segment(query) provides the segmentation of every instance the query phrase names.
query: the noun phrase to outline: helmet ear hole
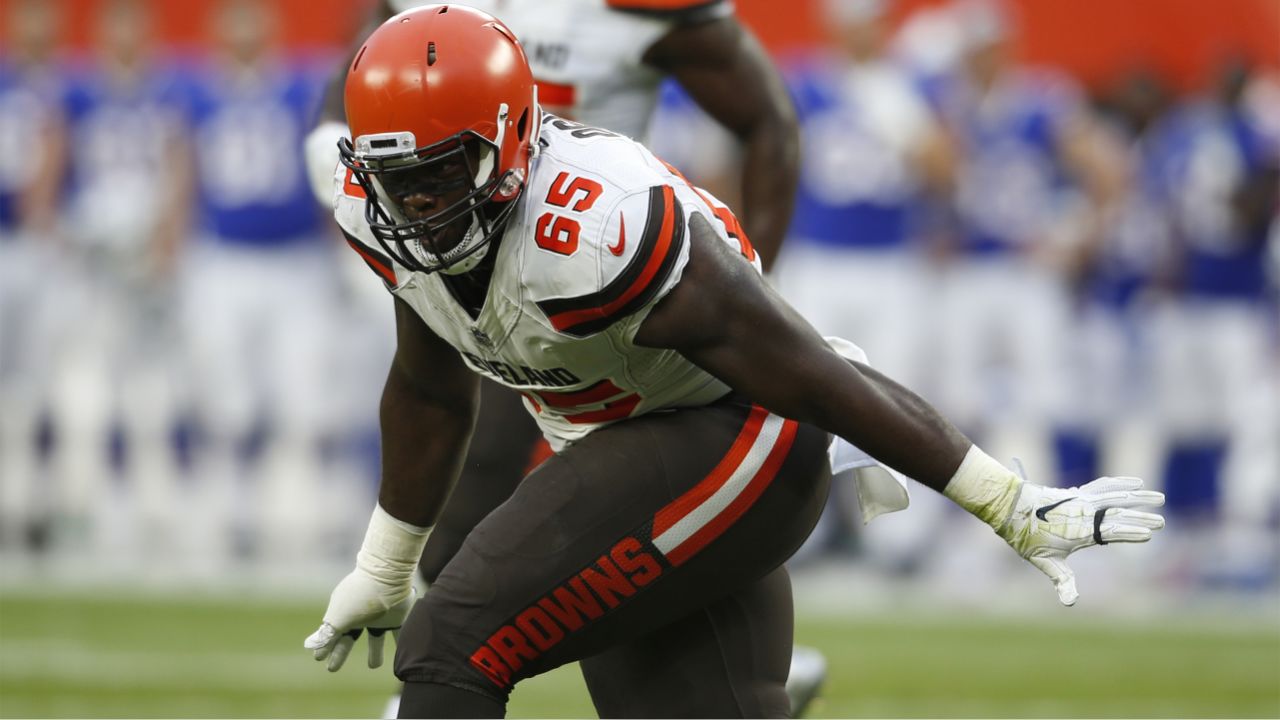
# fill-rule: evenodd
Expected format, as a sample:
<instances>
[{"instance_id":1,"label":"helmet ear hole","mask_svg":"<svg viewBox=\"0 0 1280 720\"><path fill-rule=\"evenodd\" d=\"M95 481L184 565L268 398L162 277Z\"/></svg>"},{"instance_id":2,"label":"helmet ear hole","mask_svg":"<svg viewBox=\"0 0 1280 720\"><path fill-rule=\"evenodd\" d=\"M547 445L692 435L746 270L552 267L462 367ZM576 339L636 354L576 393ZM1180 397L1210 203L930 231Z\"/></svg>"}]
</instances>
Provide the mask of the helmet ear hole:
<instances>
[{"instance_id":1,"label":"helmet ear hole","mask_svg":"<svg viewBox=\"0 0 1280 720\"><path fill-rule=\"evenodd\" d=\"M525 108L517 122L516 131L517 140L524 141L526 132L529 114L529 109Z\"/></svg>"}]
</instances>

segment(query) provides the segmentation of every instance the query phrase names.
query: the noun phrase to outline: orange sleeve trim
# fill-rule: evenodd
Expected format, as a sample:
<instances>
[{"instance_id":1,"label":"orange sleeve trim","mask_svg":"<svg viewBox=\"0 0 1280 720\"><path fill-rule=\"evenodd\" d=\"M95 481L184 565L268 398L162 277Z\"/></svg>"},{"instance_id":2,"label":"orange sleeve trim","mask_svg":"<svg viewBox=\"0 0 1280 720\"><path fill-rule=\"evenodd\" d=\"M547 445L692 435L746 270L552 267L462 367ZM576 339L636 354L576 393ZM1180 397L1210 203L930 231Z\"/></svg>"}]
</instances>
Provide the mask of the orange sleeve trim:
<instances>
[{"instance_id":1,"label":"orange sleeve trim","mask_svg":"<svg viewBox=\"0 0 1280 720\"><path fill-rule=\"evenodd\" d=\"M576 86L539 80L537 84L539 102L544 105L571 108L576 105Z\"/></svg>"},{"instance_id":2,"label":"orange sleeve trim","mask_svg":"<svg viewBox=\"0 0 1280 720\"><path fill-rule=\"evenodd\" d=\"M349 237L346 237L347 242L354 251L390 286L394 288L398 285L397 279L394 271L386 260L376 257L375 254L367 250Z\"/></svg>"},{"instance_id":3,"label":"orange sleeve trim","mask_svg":"<svg viewBox=\"0 0 1280 720\"><path fill-rule=\"evenodd\" d=\"M685 183L712 211L725 227L727 234L739 242L740 251L750 263L755 261L756 252L745 231L732 211L713 202L707 194L688 180L677 168L664 160L658 159L667 169Z\"/></svg>"}]
</instances>

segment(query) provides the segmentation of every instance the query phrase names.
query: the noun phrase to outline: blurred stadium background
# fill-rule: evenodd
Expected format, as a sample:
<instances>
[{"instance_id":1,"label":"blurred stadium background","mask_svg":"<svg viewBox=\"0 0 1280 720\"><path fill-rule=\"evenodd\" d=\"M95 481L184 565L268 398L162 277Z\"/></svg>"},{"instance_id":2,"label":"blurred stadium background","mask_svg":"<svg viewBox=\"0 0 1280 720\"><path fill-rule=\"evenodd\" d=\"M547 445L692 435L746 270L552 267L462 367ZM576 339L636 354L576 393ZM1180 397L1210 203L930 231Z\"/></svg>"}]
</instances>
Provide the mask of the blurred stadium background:
<instances>
[{"instance_id":1,"label":"blurred stadium background","mask_svg":"<svg viewBox=\"0 0 1280 720\"><path fill-rule=\"evenodd\" d=\"M737 0L737 9L787 73L803 124L803 171L792 235L772 281L823 330L860 341L874 362L928 396L998 457L1020 456L1031 477L1068 485L1105 473L1140 475L1169 494L1168 528L1148 546L1085 554L1078 560L1082 601L1070 611L1057 606L1049 585L975 524L918 489L911 509L861 527L850 487L837 482L825 520L794 562L799 641L822 649L832 668L818 717L1278 717L1280 700L1280 0L898 0ZM387 668L327 674L300 648L358 545L376 484L376 400L391 350L390 301L332 230L307 190L300 148L323 86L369 9L359 0L0 0L0 641L0 717L375 716L394 683ZM672 87L664 92L650 140L659 153L734 205L735 149ZM591 716L581 682L570 667L517 690L512 716Z\"/></svg>"}]
</instances>

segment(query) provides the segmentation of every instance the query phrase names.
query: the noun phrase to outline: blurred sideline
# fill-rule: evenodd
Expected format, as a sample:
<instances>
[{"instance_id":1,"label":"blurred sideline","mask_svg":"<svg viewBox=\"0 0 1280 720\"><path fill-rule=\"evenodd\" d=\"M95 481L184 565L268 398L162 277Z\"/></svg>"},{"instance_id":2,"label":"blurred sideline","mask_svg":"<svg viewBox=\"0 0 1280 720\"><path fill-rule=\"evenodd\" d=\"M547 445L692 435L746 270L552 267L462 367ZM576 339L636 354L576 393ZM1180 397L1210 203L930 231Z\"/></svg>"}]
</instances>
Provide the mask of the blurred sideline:
<instances>
[{"instance_id":1,"label":"blurred sideline","mask_svg":"<svg viewBox=\"0 0 1280 720\"><path fill-rule=\"evenodd\" d=\"M804 143L801 187L789 241L771 282L821 331L858 341L875 365L920 392L1002 461L1019 454L1033 478L1066 486L1106 473L1141 475L1169 495L1169 527L1151 546L1080 557L1081 613L1273 620L1280 615L1280 218L1280 58L1259 56L1245 34L1210 59L1201 52L1196 74L1166 77L1167 58L1141 58L1088 80L1022 61L1018 45L1029 3L828 0L802 4L830 36L778 54L800 113ZM38 0L5 0L0 93L0 591L322 595L350 564L377 487L377 397L393 346L389 299L308 196L300 146L340 46L298 48L282 42L288 3L246 0L191 3L209 37L196 46L173 47L156 26L162 6L145 0L107 0L73 7ZM862 528L850 484L836 481L827 515L793 564L800 612L960 609L1053 617L1051 589L985 530L918 485L910 509ZM737 150L673 88L665 93L649 139L656 152L733 206ZM68 14L74 13L89 41L68 46Z\"/></svg>"}]
</instances>

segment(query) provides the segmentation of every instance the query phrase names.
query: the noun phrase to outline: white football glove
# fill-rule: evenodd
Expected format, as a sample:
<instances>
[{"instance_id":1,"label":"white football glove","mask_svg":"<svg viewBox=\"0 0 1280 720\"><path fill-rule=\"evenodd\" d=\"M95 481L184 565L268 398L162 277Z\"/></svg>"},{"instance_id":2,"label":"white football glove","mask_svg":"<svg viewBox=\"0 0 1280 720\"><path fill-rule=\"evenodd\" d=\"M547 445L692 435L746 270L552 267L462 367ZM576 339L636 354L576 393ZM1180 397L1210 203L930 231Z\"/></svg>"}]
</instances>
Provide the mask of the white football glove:
<instances>
[{"instance_id":1,"label":"white football glove","mask_svg":"<svg viewBox=\"0 0 1280 720\"><path fill-rule=\"evenodd\" d=\"M1147 542L1165 523L1161 515L1136 509L1161 507L1165 496L1159 492L1142 490L1143 481L1135 477L1102 477L1077 488L1050 488L1024 481L1011 513L996 531L1019 554L1053 581L1062 605L1073 605L1079 597L1074 573L1065 561L1068 555L1085 547L1120 542Z\"/></svg>"},{"instance_id":2,"label":"white football glove","mask_svg":"<svg viewBox=\"0 0 1280 720\"><path fill-rule=\"evenodd\" d=\"M1017 552L1053 581L1062 605L1072 606L1079 597L1073 572L1065 561L1067 556L1082 548L1116 542L1144 542L1165 525L1161 515L1136 509L1160 507L1165 503L1163 493L1142 490L1143 480L1131 477L1103 477L1077 488L1050 488L1027 482L973 446L943 493L987 523Z\"/></svg>"},{"instance_id":3,"label":"white football glove","mask_svg":"<svg viewBox=\"0 0 1280 720\"><path fill-rule=\"evenodd\" d=\"M417 596L411 584L404 598L389 605L387 603L399 593L357 569L344 578L334 590L320 627L304 641L304 647L313 651L316 661L328 660L327 667L330 672L340 670L356 642L366 628L369 632L368 649L368 668L379 668L384 662L385 634L389 631L398 644L398 632Z\"/></svg>"},{"instance_id":4,"label":"white football glove","mask_svg":"<svg viewBox=\"0 0 1280 720\"><path fill-rule=\"evenodd\" d=\"M332 593L321 626L304 641L304 647L313 651L316 661L328 660L327 669L332 672L339 670L349 655L355 642L366 628L370 631L368 666L374 668L382 666L386 634L389 630L398 643L398 631L416 600L413 584L413 574L429 534L429 529L416 527L393 518L379 506L375 510L354 570L340 581Z\"/></svg>"}]
</instances>

